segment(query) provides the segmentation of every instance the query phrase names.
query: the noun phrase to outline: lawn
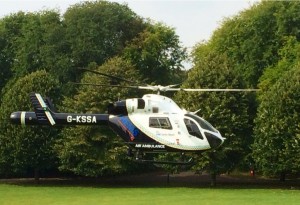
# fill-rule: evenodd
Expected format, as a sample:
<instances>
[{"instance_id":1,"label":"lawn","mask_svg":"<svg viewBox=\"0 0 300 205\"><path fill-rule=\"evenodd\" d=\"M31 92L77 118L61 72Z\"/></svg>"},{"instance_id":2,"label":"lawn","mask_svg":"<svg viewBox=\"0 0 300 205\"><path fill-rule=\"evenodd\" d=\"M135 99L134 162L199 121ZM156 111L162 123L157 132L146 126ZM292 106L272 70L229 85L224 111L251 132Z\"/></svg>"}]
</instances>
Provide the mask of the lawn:
<instances>
[{"instance_id":1,"label":"lawn","mask_svg":"<svg viewBox=\"0 0 300 205\"><path fill-rule=\"evenodd\" d=\"M185 187L138 187L123 187L117 186L113 187L81 185L52 185L14 184L0 183L0 205L45 205L52 204L50 205L72 204L72 205L91 204L111 205L116 204L124 205L129 204L149 204L153 205L157 204L161 205L172 204L176 205L181 204L189 205L198 204L204 205L209 204L220 204L224 205L229 204L247 204L251 205L258 204L290 204L299 204L300 200L300 190L292 189L268 188L247 188L246 186L240 187L225 187L211 188L195 187L191 188Z\"/></svg>"}]
</instances>

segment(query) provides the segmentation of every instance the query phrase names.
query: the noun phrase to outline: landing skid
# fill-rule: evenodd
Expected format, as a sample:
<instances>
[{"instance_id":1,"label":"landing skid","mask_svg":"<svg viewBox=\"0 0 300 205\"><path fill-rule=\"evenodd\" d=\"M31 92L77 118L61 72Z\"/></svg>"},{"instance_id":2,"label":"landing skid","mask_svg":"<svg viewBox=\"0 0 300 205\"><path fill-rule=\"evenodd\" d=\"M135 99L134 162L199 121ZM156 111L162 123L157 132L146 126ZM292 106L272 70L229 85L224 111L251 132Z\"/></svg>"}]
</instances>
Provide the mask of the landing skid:
<instances>
[{"instance_id":1,"label":"landing skid","mask_svg":"<svg viewBox=\"0 0 300 205\"><path fill-rule=\"evenodd\" d=\"M144 153L142 151L138 150L137 151L135 154L135 161L139 162L140 163L147 163L158 164L162 164L179 165L189 165L193 164L193 158L191 158L187 161L181 160L183 161L163 161L153 160L143 159L144 155ZM129 147L128 152L128 156L133 156L133 153L131 149ZM184 153L182 153L182 157L184 157Z\"/></svg>"},{"instance_id":2,"label":"landing skid","mask_svg":"<svg viewBox=\"0 0 300 205\"><path fill-rule=\"evenodd\" d=\"M179 165L191 165L193 162L193 158L191 158L187 161L164 161L150 160L140 159L136 159L137 162L144 163L160 164L164 164Z\"/></svg>"}]
</instances>

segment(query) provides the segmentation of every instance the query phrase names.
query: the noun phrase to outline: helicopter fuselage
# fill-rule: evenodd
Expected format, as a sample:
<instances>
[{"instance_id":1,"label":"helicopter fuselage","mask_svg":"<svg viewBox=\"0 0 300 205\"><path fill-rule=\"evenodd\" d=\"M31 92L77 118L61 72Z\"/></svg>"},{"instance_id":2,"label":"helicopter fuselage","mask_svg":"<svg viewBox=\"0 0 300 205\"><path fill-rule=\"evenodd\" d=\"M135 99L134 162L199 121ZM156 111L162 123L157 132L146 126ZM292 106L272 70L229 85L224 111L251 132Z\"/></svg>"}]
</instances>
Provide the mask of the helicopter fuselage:
<instances>
[{"instance_id":1,"label":"helicopter fuselage","mask_svg":"<svg viewBox=\"0 0 300 205\"><path fill-rule=\"evenodd\" d=\"M217 130L206 121L194 114L181 109L178 106L172 99L164 96L152 94L148 94L140 98L129 99L115 103L109 110L109 125L130 145L136 149L161 152L167 151L194 152L208 150L220 146L224 140L218 130ZM116 114L121 111L123 113Z\"/></svg>"},{"instance_id":2,"label":"helicopter fuselage","mask_svg":"<svg viewBox=\"0 0 300 205\"><path fill-rule=\"evenodd\" d=\"M147 94L140 98L129 99L115 102L109 106L107 114L86 114L64 113L56 113L51 110L50 102L43 100L39 94L31 94L31 99L36 112L15 112L11 114L11 120L14 124L31 125L109 125L111 129L119 135L131 148L145 152L167 152L171 151L180 152L200 152L218 147L225 141L219 131L203 119L194 114L182 109L171 99L164 96L153 94Z\"/></svg>"}]
</instances>

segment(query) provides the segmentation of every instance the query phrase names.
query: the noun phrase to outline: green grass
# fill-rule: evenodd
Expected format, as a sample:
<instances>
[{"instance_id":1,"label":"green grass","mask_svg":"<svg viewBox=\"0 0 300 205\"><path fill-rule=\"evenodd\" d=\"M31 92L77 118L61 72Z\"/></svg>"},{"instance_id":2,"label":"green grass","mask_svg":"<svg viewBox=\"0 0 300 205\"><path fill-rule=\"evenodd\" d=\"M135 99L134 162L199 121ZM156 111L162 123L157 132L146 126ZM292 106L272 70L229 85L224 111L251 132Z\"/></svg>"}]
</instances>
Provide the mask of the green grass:
<instances>
[{"instance_id":1,"label":"green grass","mask_svg":"<svg viewBox=\"0 0 300 205\"><path fill-rule=\"evenodd\" d=\"M0 205L45 205L49 204L54 205L70 204L74 205L85 204L96 204L107 205L120 204L124 205L129 204L131 205L136 204L165 205L170 204L174 205L183 204L188 205L199 204L203 205L210 204L220 204L224 205L229 204L241 204L245 205L266 204L300 204L300 190L256 188L237 187L235 188L217 188L215 189L207 188L166 187L146 188L100 187L95 187L72 185L65 186L63 185L15 185L2 183L0 186Z\"/></svg>"}]
</instances>

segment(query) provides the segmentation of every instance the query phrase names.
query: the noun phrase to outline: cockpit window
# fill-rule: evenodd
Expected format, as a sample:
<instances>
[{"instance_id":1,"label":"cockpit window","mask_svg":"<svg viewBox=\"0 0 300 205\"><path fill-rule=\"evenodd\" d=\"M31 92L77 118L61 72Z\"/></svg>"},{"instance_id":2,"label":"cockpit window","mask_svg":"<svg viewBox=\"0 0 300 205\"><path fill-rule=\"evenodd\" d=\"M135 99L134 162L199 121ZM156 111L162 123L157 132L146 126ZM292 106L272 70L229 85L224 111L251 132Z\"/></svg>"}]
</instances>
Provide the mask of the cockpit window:
<instances>
[{"instance_id":1,"label":"cockpit window","mask_svg":"<svg viewBox=\"0 0 300 205\"><path fill-rule=\"evenodd\" d=\"M201 127L201 128L214 132L218 132L211 124L202 118L199 117L195 115L190 114L186 114L185 116L189 117L195 120Z\"/></svg>"},{"instance_id":2,"label":"cockpit window","mask_svg":"<svg viewBox=\"0 0 300 205\"><path fill-rule=\"evenodd\" d=\"M149 127L155 128L168 129L172 129L172 126L169 120L169 118L165 117L150 117L149 120Z\"/></svg>"},{"instance_id":3,"label":"cockpit window","mask_svg":"<svg viewBox=\"0 0 300 205\"><path fill-rule=\"evenodd\" d=\"M185 117L184 122L190 135L196 136L197 137L201 139L203 139L203 136L202 136L200 131L197 125L191 120L186 118Z\"/></svg>"}]
</instances>

